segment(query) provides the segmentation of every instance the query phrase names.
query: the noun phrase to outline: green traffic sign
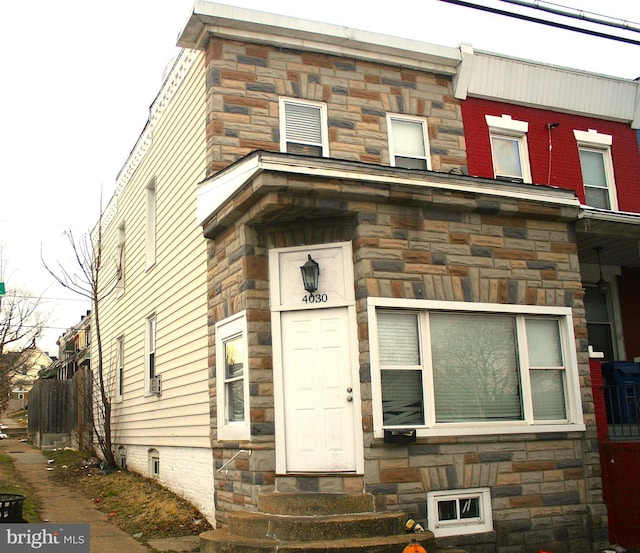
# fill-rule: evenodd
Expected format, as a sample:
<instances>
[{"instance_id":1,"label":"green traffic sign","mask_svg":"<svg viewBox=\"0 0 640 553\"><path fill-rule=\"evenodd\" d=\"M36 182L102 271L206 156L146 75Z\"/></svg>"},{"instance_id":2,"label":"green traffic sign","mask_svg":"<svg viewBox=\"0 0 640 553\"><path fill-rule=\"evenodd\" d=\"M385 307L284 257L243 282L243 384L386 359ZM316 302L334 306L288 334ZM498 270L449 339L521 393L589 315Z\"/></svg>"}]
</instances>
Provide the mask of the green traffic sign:
<instances>
[{"instance_id":1,"label":"green traffic sign","mask_svg":"<svg viewBox=\"0 0 640 553\"><path fill-rule=\"evenodd\" d=\"M6 294L5 290L5 286L4 282L0 282L0 296L1 296Z\"/></svg>"}]
</instances>

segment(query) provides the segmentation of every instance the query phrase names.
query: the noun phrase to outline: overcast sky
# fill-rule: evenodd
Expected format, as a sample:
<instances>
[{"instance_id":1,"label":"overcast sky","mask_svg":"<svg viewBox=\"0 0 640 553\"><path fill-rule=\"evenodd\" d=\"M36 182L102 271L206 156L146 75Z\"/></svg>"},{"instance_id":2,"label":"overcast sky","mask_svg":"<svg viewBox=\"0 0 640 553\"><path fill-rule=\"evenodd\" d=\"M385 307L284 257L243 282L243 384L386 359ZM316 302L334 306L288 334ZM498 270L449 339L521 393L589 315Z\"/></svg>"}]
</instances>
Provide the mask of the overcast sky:
<instances>
[{"instance_id":1,"label":"overcast sky","mask_svg":"<svg viewBox=\"0 0 640 553\"><path fill-rule=\"evenodd\" d=\"M1 80L0 85L0 248L7 270L0 278L8 288L22 287L43 298L41 307L52 312L49 326L39 346L50 353L57 353L55 342L65 329L75 325L90 306L55 283L41 265L40 250L52 266L59 261L68 266L70 251L62 233L69 229L79 236L86 233L98 219L101 192L106 205L114 189L115 180L143 128L167 64L177 55L176 38L193 7L193 0L1 0L0 9ZM222 3L451 46L466 42L480 49L632 79L640 75L640 47L519 21L433 0L400 0L392 4L337 0L309 3L290 0L230 0ZM555 3L637 23L640 19L640 2L629 0L559 0ZM500 0L473 0L478 3L515 11L517 7ZM598 28L640 40L640 34ZM520 10L532 15L549 18L542 11Z\"/></svg>"}]
</instances>

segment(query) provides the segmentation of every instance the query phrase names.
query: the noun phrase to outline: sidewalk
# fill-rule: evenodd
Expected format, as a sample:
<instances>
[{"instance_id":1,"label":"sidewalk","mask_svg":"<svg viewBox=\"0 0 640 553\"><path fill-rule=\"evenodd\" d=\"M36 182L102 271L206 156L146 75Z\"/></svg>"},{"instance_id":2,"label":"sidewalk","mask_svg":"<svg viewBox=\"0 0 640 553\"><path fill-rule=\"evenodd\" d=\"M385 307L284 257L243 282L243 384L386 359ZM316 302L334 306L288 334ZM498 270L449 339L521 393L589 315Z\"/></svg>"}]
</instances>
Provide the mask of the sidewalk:
<instances>
[{"instance_id":1,"label":"sidewalk","mask_svg":"<svg viewBox=\"0 0 640 553\"><path fill-rule=\"evenodd\" d=\"M16 470L24 480L32 486L42 522L90 523L90 553L112 553L116 551L124 551L128 553L173 552L193 552L199 550L199 538L195 536L149 540L149 548L107 520L108 516L97 509L92 501L69 487L61 484L53 478L47 462L47 457L39 450L26 443L12 438L0 440L0 448L13 459ZM11 419L2 418L2 423L16 425Z\"/></svg>"}]
</instances>

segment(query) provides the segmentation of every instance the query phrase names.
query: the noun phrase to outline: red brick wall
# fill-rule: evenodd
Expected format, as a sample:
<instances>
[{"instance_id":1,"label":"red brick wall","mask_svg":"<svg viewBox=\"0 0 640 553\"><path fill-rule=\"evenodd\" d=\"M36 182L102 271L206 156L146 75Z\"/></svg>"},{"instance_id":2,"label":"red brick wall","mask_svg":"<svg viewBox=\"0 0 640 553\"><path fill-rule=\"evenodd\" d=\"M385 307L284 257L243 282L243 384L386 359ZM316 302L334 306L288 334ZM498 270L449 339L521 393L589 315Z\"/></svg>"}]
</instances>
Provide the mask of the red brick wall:
<instances>
[{"instance_id":1,"label":"red brick wall","mask_svg":"<svg viewBox=\"0 0 640 553\"><path fill-rule=\"evenodd\" d=\"M618 543L629 549L637 550L640 545L640 442L604 442L600 448L600 453L603 470L602 475L605 501L608 506L610 542Z\"/></svg>"},{"instance_id":2,"label":"red brick wall","mask_svg":"<svg viewBox=\"0 0 640 553\"><path fill-rule=\"evenodd\" d=\"M581 172L578 151L573 131L593 129L613 137L612 153L619 207L623 211L640 212L640 189L637 185L637 175L640 170L640 157L636 132L624 123L603 120L474 98L469 98L461 104L467 150L469 175L493 178L489 133L484 115L509 115L515 120L529 122L527 137L532 178L535 184L548 184L577 191L580 198L584 202ZM552 130L551 171L549 178L549 134L547 123L560 123L559 127Z\"/></svg>"}]
</instances>

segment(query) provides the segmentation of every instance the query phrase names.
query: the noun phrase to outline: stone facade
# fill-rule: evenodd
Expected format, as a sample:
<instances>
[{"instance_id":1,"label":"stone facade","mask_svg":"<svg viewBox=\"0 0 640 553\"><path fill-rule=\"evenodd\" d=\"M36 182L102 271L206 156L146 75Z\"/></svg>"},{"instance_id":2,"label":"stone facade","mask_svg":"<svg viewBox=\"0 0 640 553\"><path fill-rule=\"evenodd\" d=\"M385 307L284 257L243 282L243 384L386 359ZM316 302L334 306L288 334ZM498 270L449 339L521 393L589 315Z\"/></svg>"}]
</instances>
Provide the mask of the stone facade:
<instances>
[{"instance_id":1,"label":"stone facade","mask_svg":"<svg viewBox=\"0 0 640 553\"><path fill-rule=\"evenodd\" d=\"M372 492L379 510L401 510L422 520L426 515L426 495L428 491L480 487L490 487L495 532L450 540L475 552L525 553L545 547L557 553L596 550L606 539L606 511L602 502L598 452L587 356L586 325L574 227L578 209L539 199L460 190L479 181L459 174L466 173L465 148L459 105L451 95L451 77L353 60L212 38L207 46L208 168L211 176L255 150L279 151L278 97L285 96L327 102L331 159L353 174L375 171L369 164L380 164L378 182L266 171L251 179L210 215L204 226L209 250L208 296L210 316L210 360L213 450L217 470L215 484L217 519L223 525L230 511L257 508L257 495L266 492ZM387 444L374 436L367 300L372 297L568 307L572 309L586 432L421 438L411 445ZM277 474L273 363L268 258L270 248L344 242L352 243L360 368L364 474ZM251 441L221 442L217 435L215 323L243 310L247 313L251 427ZM432 166L440 175L389 169L386 117L388 112L427 116ZM503 183L506 191L526 191L528 186ZM397 175L423 183L397 183ZM251 455L236 455L239 449L251 450Z\"/></svg>"},{"instance_id":2,"label":"stone facade","mask_svg":"<svg viewBox=\"0 0 640 553\"><path fill-rule=\"evenodd\" d=\"M206 50L207 76L207 117L208 168L212 174L254 150L280 151L278 100L283 96L327 103L330 147L330 156L334 158L374 163L389 164L386 114L390 112L428 117L428 129L432 167L436 171L464 170L466 165L465 147L460 106L453 96L452 77L349 59L222 39L212 37Z\"/></svg>"}]
</instances>

